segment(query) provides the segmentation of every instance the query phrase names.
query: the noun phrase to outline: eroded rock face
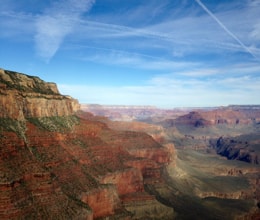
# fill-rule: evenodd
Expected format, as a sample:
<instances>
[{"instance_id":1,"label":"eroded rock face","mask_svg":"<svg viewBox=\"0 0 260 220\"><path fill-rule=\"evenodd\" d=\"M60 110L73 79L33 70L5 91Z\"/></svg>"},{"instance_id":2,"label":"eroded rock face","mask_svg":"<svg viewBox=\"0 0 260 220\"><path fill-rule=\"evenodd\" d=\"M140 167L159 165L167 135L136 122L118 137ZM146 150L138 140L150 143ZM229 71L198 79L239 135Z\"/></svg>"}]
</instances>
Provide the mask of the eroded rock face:
<instances>
[{"instance_id":1,"label":"eroded rock face","mask_svg":"<svg viewBox=\"0 0 260 220\"><path fill-rule=\"evenodd\" d=\"M90 206L93 211L93 218L96 218L101 217L114 215L116 210L120 209L121 208L122 209L116 188L113 185L102 187L82 193L81 200L82 201Z\"/></svg>"},{"instance_id":2,"label":"eroded rock face","mask_svg":"<svg viewBox=\"0 0 260 220\"><path fill-rule=\"evenodd\" d=\"M100 179L100 183L107 184L112 184L116 186L119 196L123 196L123 195L136 192L140 192L144 191L143 181L143 177L142 174L139 169L134 168L130 168L130 169L125 168L124 170L116 171L118 172L109 173L104 176Z\"/></svg>"},{"instance_id":3,"label":"eroded rock face","mask_svg":"<svg viewBox=\"0 0 260 220\"><path fill-rule=\"evenodd\" d=\"M30 117L40 117L63 116L72 115L76 111L78 111L80 106L78 101L68 96L61 95L58 91L57 87L55 83L49 83L45 82L37 77L28 76L23 74L18 73L4 70L0 69L0 118L10 118L20 120Z\"/></svg>"},{"instance_id":4,"label":"eroded rock face","mask_svg":"<svg viewBox=\"0 0 260 220\"><path fill-rule=\"evenodd\" d=\"M96 120L89 113L74 113L79 108L76 100L59 94L55 85L46 83L37 78L1 70L0 103L0 122L0 219L88 219L105 218L111 216L116 219L131 219L134 214L136 219L140 219L145 215L148 219L156 217L156 212L162 210L170 220L173 215L173 209L162 204L154 197L145 192L144 184L149 178L149 183L164 181L160 174L161 170L171 159L172 152L155 141L148 135L144 133L127 131L116 131L111 129L105 124ZM144 208L135 214L135 209L142 207L143 202ZM135 201L139 201L137 207Z\"/></svg>"},{"instance_id":5,"label":"eroded rock face","mask_svg":"<svg viewBox=\"0 0 260 220\"><path fill-rule=\"evenodd\" d=\"M230 125L238 125L240 124L245 125L250 124L255 122L256 119L253 114L251 119L248 115L241 111L226 108L224 109L219 109L208 111L195 111L191 112L188 114L181 116L174 120L169 119L169 120L164 121L166 122L164 123L166 127L170 127L176 125L191 125L195 127L203 127L217 125L225 124Z\"/></svg>"},{"instance_id":6,"label":"eroded rock face","mask_svg":"<svg viewBox=\"0 0 260 220\"><path fill-rule=\"evenodd\" d=\"M239 160L250 163L255 164L259 164L259 159L260 155L258 151L256 150L260 145L260 143L259 134L252 134L248 135L245 135L232 138L230 137L221 137L216 140L212 140L211 142L211 146L215 149L218 154L227 158L231 160Z\"/></svg>"},{"instance_id":7,"label":"eroded rock face","mask_svg":"<svg viewBox=\"0 0 260 220\"><path fill-rule=\"evenodd\" d=\"M254 123L255 118L253 114L251 119L248 115L245 112L230 108L222 108L224 109L219 109L211 111L205 112L201 112L202 116L207 120L211 122L211 124L215 125L220 124L238 125L239 124L246 125L252 123Z\"/></svg>"},{"instance_id":8,"label":"eroded rock face","mask_svg":"<svg viewBox=\"0 0 260 220\"><path fill-rule=\"evenodd\" d=\"M254 109L254 108L249 106L247 110L241 107L234 108L230 107L216 109L211 111L199 112L204 119L209 121L211 125L225 124L232 125L248 125L254 123L258 123L260 120L260 113L259 108Z\"/></svg>"},{"instance_id":9,"label":"eroded rock face","mask_svg":"<svg viewBox=\"0 0 260 220\"><path fill-rule=\"evenodd\" d=\"M123 111L115 106L114 109L93 106L93 114L103 115L95 116L96 120L104 122L113 130L140 131L146 132L158 142L169 148L167 152L172 151L173 159L167 162L162 151L156 153L157 157L150 156L150 149L141 147L143 136L139 139L139 144L127 149L128 153L135 158L124 161L125 165L141 170L146 189L137 193L122 194L121 198L127 210L131 210L146 219L146 214L149 210L143 211L147 204L151 211L162 214L161 219L167 219L167 210L153 208L154 201L151 195L147 194L148 190L160 200L174 208L177 219L194 219L194 215L198 219L259 219L259 205L259 161L259 124L260 106L233 106L204 109L196 109L179 115L173 114L169 115L165 109L162 115L156 115L141 122L135 121L110 121L102 116L106 116L117 120L123 116ZM116 182L121 173L114 173L105 177L107 182ZM139 116L129 107L124 112L128 111L131 116ZM215 150L231 160L216 155ZM167 164L165 172L165 166L160 166L160 161ZM173 152L175 148L172 143L176 144L178 150ZM157 146L149 144L155 150ZM236 160L241 160L252 163L245 163ZM153 124L142 123L146 121ZM212 145L209 148L209 140Z\"/></svg>"},{"instance_id":10,"label":"eroded rock face","mask_svg":"<svg viewBox=\"0 0 260 220\"><path fill-rule=\"evenodd\" d=\"M34 147L26 145L22 139L12 132L3 132L2 130L0 141L0 206L0 219L66 219L69 215L71 218L92 219L93 214L91 210L87 209L86 205L68 196L62 188L63 187L58 180L56 175L49 169L40 162L39 163L40 157L36 156ZM41 138L38 143L40 147ZM63 160L67 160L65 156ZM57 161L53 160L55 161L57 167Z\"/></svg>"},{"instance_id":11,"label":"eroded rock face","mask_svg":"<svg viewBox=\"0 0 260 220\"><path fill-rule=\"evenodd\" d=\"M46 202L50 201L55 203L52 208L61 212L63 208L70 210L70 204L76 212L66 214L74 219L76 213L85 213L84 218L92 219L120 214L129 219L135 202L126 198L138 199L139 207L143 200L147 204L147 199L152 200L153 210L161 209L168 213L173 213L172 209L160 204L153 196L130 196L139 193L144 193L144 182L151 179L155 182L162 181L160 171L167 161L171 161L171 153L154 141L147 134L134 132L122 132L110 130L107 126L99 122L87 120L81 117L79 123L74 125L72 129L64 132L44 130L40 127L35 126L32 122L26 121L26 142L13 132L2 132L0 150L0 168L5 175L0 177L1 186L0 199L0 218L4 219L13 217L20 218L37 215L37 211L44 216L45 211L49 212L48 217L55 216L52 209L47 209ZM24 201L22 206L17 206L17 200ZM131 204L132 209L126 209ZM67 203L67 208L62 206ZM10 207L11 213L7 212ZM130 151L135 148L134 152ZM42 214L40 210L44 210Z\"/></svg>"}]
</instances>

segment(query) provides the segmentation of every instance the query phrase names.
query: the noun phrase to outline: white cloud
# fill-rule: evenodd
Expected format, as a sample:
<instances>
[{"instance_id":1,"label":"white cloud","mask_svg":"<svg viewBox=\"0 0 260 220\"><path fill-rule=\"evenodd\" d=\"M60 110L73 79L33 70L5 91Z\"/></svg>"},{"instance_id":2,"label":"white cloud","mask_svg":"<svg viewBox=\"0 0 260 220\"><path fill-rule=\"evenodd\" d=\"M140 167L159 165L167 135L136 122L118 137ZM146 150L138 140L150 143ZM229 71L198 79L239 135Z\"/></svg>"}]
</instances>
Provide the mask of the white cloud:
<instances>
[{"instance_id":1,"label":"white cloud","mask_svg":"<svg viewBox=\"0 0 260 220\"><path fill-rule=\"evenodd\" d=\"M81 103L115 104L142 105L156 105L160 107L165 107L169 108L176 107L199 107L236 104L257 104L259 99L258 94L260 94L260 77L243 76L239 77L217 78L211 78L205 81L205 80L185 78L179 79L168 75L160 76L153 77L148 83L141 86L115 86L105 87L89 85L59 85L59 88L62 93L70 94L75 97L78 98Z\"/></svg>"},{"instance_id":2,"label":"white cloud","mask_svg":"<svg viewBox=\"0 0 260 220\"><path fill-rule=\"evenodd\" d=\"M254 41L258 41L259 43L260 39L260 21L259 19L258 23L255 24L252 31L251 30L250 36Z\"/></svg>"},{"instance_id":3,"label":"white cloud","mask_svg":"<svg viewBox=\"0 0 260 220\"><path fill-rule=\"evenodd\" d=\"M79 18L82 13L89 11L94 3L94 0L67 0L63 1L59 1L54 3L51 8L47 9L44 14L37 17L36 22L36 28L37 32L35 36L35 40L36 46L37 51L40 56L47 60L51 59L56 52L59 48L64 38L67 35L72 32L77 23Z\"/></svg>"},{"instance_id":4,"label":"white cloud","mask_svg":"<svg viewBox=\"0 0 260 220\"><path fill-rule=\"evenodd\" d=\"M89 53L79 58L85 61L89 61L97 63L101 63L109 65L119 65L139 69L154 70L165 71L169 72L170 71L174 71L187 68L194 68L201 64L197 62L181 61L173 61L168 59L164 59L158 56L150 56L145 54L130 52L111 49L104 48L88 47L87 45L86 50L87 48Z\"/></svg>"}]
</instances>

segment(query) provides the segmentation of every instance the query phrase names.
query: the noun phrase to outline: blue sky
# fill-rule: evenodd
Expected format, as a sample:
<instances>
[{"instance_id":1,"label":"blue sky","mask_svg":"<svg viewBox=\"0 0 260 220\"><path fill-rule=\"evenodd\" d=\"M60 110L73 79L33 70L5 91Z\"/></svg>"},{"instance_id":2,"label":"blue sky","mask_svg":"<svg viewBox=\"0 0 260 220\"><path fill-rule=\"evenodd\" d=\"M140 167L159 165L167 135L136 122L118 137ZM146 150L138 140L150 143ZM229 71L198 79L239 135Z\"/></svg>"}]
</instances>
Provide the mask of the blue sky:
<instances>
[{"instance_id":1,"label":"blue sky","mask_svg":"<svg viewBox=\"0 0 260 220\"><path fill-rule=\"evenodd\" d=\"M61 93L71 95L83 103L142 105L153 105L164 108L181 107L189 107L216 106L232 104L260 104L260 0L148 0L18 0L1 0L0 11L0 26L1 30L0 39L0 67L41 77L45 81L56 82Z\"/></svg>"}]
</instances>

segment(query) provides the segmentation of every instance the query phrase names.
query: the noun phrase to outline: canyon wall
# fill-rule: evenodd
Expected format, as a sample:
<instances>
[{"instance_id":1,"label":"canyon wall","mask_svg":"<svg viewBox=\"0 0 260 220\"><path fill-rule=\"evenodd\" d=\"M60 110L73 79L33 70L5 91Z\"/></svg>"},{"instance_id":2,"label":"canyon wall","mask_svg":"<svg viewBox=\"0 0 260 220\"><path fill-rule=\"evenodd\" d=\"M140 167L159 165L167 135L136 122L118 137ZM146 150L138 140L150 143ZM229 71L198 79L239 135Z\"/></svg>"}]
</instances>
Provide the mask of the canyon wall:
<instances>
[{"instance_id":1,"label":"canyon wall","mask_svg":"<svg viewBox=\"0 0 260 220\"><path fill-rule=\"evenodd\" d=\"M255 164L259 164L260 162L259 160L260 156L259 148L260 144L259 134L257 133L258 134L253 134L235 137L234 138L228 137L221 137L215 140L211 140L211 145L216 151L216 152L222 156L224 156L230 160L239 160L250 163Z\"/></svg>"},{"instance_id":2,"label":"canyon wall","mask_svg":"<svg viewBox=\"0 0 260 220\"><path fill-rule=\"evenodd\" d=\"M209 111L193 111L188 114L181 116L176 119L172 120L173 119L169 119L165 121L165 125L168 127L176 125L193 125L194 127L211 126L224 124L231 125L246 125L254 123L258 123L260 120L260 116L259 111L256 111L252 112L251 110L251 115L250 115L246 112L235 109L224 108L222 109L217 109Z\"/></svg>"},{"instance_id":3,"label":"canyon wall","mask_svg":"<svg viewBox=\"0 0 260 220\"><path fill-rule=\"evenodd\" d=\"M0 219L119 219L123 220L136 219L161 219L161 215L156 216L159 210L165 219L172 219L174 212L173 208L168 207L157 201L155 197L145 191L144 183L163 182L160 172L171 160L172 152L155 141L148 135L142 132L124 131L116 131L109 128L105 123L98 121L90 114L77 111L80 107L76 100L60 94L55 84L45 82L38 78L9 71L0 70L0 77L0 190Z\"/></svg>"},{"instance_id":4,"label":"canyon wall","mask_svg":"<svg viewBox=\"0 0 260 220\"><path fill-rule=\"evenodd\" d=\"M98 106L91 105L90 111L97 116L93 117L98 121L106 123L113 130L146 132L155 140L169 149L165 152L172 151L172 160L166 161L162 151L156 153L156 159L150 155L150 149L138 149L138 145L127 149L128 153L139 158L138 160L127 160L124 164L141 170L145 186L145 190L156 196L158 200L174 208L176 219L258 219L260 215L259 210L259 132L260 106L232 106L215 108L172 110L174 111L147 108L147 110L140 108L138 112L133 106L116 107ZM120 196L127 210L133 210L146 218L142 209L147 205L159 215L166 216L167 211L159 208L153 209L154 200L146 194L146 203L141 187L138 195L143 197L138 208L139 201L133 193ZM103 177L103 181L112 183L117 180L119 176L109 175ZM133 179L129 182L135 182L138 188L139 182ZM160 166L159 160L168 166ZM125 121L117 121L121 118ZM174 150L173 142L177 150ZM219 154L228 158L220 157ZM106 117L113 119L109 121Z\"/></svg>"}]
</instances>

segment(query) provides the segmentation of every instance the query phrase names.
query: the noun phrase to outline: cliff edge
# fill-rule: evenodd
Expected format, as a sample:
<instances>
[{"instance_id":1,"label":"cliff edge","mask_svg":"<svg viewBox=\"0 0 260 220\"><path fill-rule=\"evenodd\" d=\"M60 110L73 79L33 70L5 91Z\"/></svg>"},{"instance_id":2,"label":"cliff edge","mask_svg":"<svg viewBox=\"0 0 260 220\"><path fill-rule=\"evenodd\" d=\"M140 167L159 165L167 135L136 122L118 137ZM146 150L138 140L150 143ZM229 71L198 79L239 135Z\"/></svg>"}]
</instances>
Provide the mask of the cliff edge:
<instances>
[{"instance_id":1,"label":"cliff edge","mask_svg":"<svg viewBox=\"0 0 260 220\"><path fill-rule=\"evenodd\" d=\"M79 111L80 106L77 100L70 97L66 96L60 94L55 83L46 82L37 77L27 75L11 71L0 69L0 118L11 118L17 120L22 120L26 118L37 117L67 116L74 114L78 109Z\"/></svg>"}]
</instances>

